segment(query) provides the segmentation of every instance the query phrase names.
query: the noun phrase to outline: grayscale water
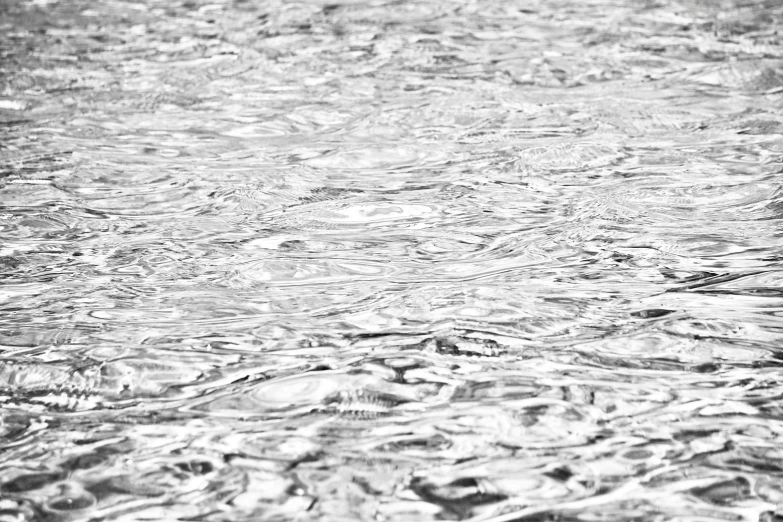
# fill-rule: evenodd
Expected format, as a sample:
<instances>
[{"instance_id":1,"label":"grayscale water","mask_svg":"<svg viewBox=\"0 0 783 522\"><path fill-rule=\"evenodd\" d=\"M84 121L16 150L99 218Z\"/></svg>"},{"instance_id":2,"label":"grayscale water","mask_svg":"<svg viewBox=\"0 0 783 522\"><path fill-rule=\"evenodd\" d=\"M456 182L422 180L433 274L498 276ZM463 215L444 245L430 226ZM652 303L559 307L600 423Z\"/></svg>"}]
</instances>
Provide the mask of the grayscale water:
<instances>
[{"instance_id":1,"label":"grayscale water","mask_svg":"<svg viewBox=\"0 0 783 522\"><path fill-rule=\"evenodd\" d=\"M779 0L207 0L0 0L0 521L346 521L413 522L437 520L510 521L783 521L783 3Z\"/></svg>"}]
</instances>

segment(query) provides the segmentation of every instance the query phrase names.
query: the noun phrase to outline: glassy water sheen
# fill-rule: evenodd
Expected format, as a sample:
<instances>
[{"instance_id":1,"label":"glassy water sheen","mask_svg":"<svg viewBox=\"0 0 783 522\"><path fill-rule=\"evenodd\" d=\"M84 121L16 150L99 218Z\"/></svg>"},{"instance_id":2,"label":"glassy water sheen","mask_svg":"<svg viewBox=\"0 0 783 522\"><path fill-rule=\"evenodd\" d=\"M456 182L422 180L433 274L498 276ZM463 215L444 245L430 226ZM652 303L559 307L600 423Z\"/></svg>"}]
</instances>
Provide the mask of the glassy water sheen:
<instances>
[{"instance_id":1,"label":"glassy water sheen","mask_svg":"<svg viewBox=\"0 0 783 522\"><path fill-rule=\"evenodd\" d=\"M0 521L407 521L783 521L783 4L778 0L206 0L1 0L0 14Z\"/></svg>"}]
</instances>

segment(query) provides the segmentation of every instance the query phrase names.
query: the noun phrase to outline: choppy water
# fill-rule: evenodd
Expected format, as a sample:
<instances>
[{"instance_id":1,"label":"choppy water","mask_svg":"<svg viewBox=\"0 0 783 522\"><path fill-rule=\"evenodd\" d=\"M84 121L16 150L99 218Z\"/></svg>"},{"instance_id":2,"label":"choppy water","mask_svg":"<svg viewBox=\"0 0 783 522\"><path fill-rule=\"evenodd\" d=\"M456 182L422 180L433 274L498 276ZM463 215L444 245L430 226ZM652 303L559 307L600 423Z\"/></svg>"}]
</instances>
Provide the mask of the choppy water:
<instances>
[{"instance_id":1,"label":"choppy water","mask_svg":"<svg viewBox=\"0 0 783 522\"><path fill-rule=\"evenodd\" d=\"M0 407L0 521L232 521L771 521L783 496L783 6L779 0L435 0L233 1L0 1Z\"/></svg>"}]
</instances>

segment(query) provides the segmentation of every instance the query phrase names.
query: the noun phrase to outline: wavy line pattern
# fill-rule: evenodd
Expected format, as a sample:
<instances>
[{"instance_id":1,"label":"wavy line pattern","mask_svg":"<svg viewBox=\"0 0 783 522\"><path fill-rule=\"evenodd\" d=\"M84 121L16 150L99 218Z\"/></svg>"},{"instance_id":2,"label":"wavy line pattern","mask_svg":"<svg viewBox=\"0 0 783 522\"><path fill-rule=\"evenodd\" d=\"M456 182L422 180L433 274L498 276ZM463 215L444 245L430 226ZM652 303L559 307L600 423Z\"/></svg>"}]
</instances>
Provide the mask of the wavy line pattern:
<instances>
[{"instance_id":1,"label":"wavy line pattern","mask_svg":"<svg viewBox=\"0 0 783 522\"><path fill-rule=\"evenodd\" d=\"M783 517L781 344L783 340L783 4L778 0L432 0L138 0L21 0L0 3L0 521L385 521L776 521Z\"/></svg>"}]
</instances>

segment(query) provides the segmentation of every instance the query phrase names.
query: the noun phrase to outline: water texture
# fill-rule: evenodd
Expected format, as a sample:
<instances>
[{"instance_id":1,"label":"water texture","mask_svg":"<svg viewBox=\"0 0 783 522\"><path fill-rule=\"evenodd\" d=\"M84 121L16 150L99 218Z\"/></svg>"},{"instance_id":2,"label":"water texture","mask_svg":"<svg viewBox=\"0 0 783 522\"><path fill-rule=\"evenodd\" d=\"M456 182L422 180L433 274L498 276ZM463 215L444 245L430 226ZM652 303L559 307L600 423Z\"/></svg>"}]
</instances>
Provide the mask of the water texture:
<instances>
[{"instance_id":1,"label":"water texture","mask_svg":"<svg viewBox=\"0 0 783 522\"><path fill-rule=\"evenodd\" d=\"M682 522L783 520L783 6L780 0L197 0L0 0L0 521L261 521Z\"/></svg>"}]
</instances>

